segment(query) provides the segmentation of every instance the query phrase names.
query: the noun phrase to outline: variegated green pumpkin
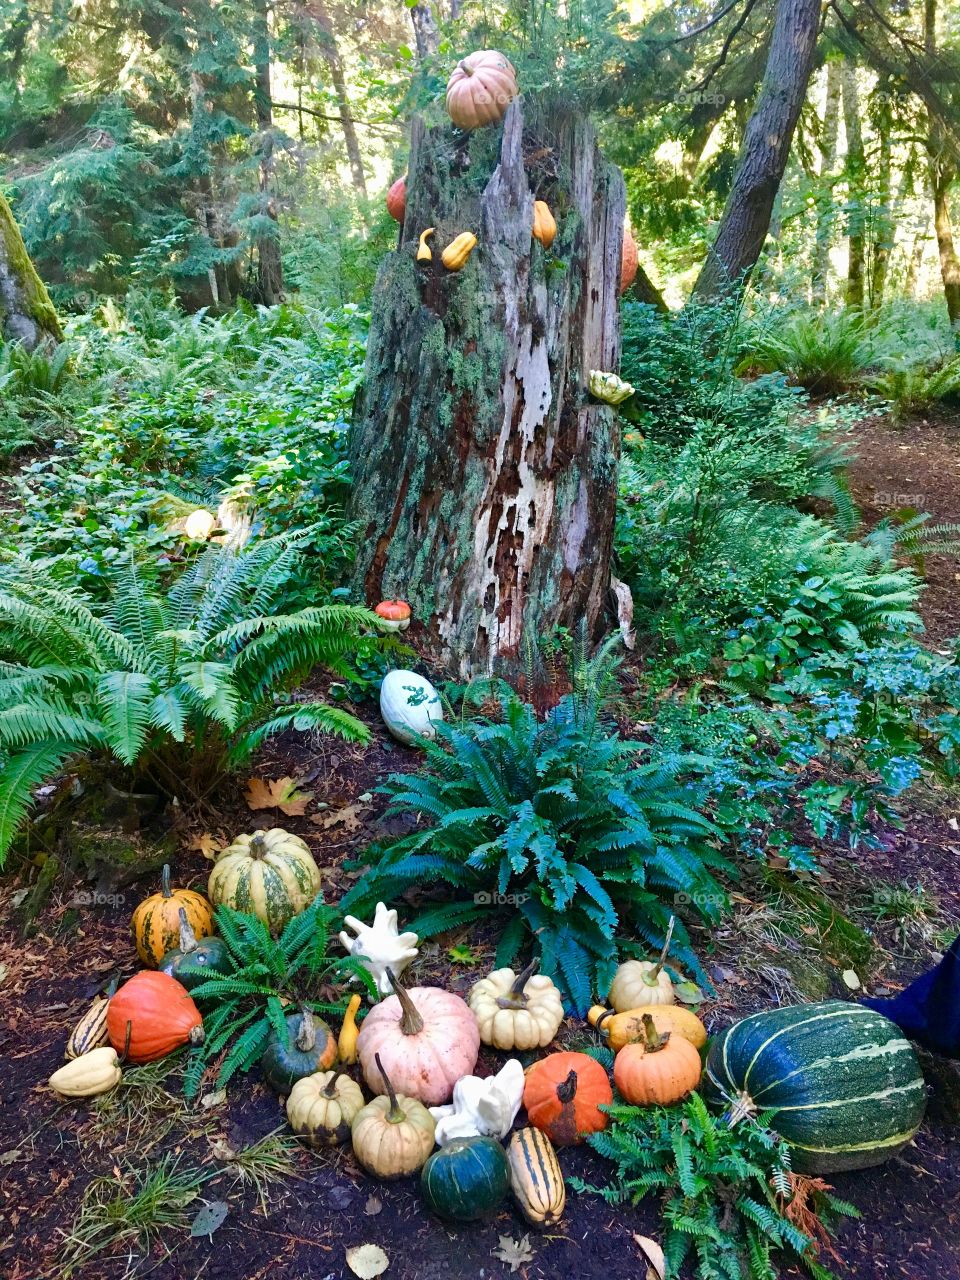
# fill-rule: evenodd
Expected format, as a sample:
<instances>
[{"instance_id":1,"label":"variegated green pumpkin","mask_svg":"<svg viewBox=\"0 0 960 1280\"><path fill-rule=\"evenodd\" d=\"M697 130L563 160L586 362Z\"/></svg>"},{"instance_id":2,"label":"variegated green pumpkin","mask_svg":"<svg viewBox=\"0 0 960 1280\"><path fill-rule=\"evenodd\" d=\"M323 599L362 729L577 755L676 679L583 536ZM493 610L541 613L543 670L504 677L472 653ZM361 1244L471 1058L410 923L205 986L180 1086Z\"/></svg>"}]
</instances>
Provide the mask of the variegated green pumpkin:
<instances>
[{"instance_id":1,"label":"variegated green pumpkin","mask_svg":"<svg viewBox=\"0 0 960 1280\"><path fill-rule=\"evenodd\" d=\"M280 828L241 835L219 855L210 875L208 889L210 900L216 905L225 905L257 916L275 933L279 933L294 915L302 911L313 902L321 886L320 872L304 840Z\"/></svg>"}]
</instances>

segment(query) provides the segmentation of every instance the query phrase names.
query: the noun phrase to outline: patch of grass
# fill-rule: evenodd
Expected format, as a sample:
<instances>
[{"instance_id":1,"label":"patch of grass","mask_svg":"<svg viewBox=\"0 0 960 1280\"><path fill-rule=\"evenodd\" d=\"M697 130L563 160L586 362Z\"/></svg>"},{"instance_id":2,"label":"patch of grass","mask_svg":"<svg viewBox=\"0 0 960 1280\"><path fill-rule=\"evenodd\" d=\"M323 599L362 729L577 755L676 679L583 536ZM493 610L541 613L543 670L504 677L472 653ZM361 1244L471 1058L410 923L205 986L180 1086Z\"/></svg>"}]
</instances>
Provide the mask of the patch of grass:
<instances>
[{"instance_id":1,"label":"patch of grass","mask_svg":"<svg viewBox=\"0 0 960 1280\"><path fill-rule=\"evenodd\" d=\"M189 1111L179 1090L171 1093L171 1074L178 1082L182 1063L167 1058L141 1066L125 1069L121 1080L117 1087L96 1098L93 1103L89 1135L100 1146L140 1148L146 1140L152 1147L170 1132L174 1126L186 1120Z\"/></svg>"},{"instance_id":2,"label":"patch of grass","mask_svg":"<svg viewBox=\"0 0 960 1280\"><path fill-rule=\"evenodd\" d=\"M299 1176L295 1164L295 1156L301 1149L297 1140L289 1131L278 1128L255 1143L238 1151L229 1151L219 1144L213 1144L213 1153L217 1158L225 1160L228 1174L240 1188L253 1190L257 1195L262 1211L266 1213L269 1200L277 1184Z\"/></svg>"},{"instance_id":3,"label":"patch of grass","mask_svg":"<svg viewBox=\"0 0 960 1280\"><path fill-rule=\"evenodd\" d=\"M64 1241L60 1259L64 1280L76 1274L90 1275L89 1266L95 1257L123 1246L131 1253L121 1276L128 1277L137 1270L141 1255L146 1255L159 1243L168 1255L172 1252L170 1236L188 1229L190 1225L189 1207L198 1198L202 1185L210 1175L182 1163L181 1158L171 1153L151 1167L97 1177L86 1188L78 1214Z\"/></svg>"}]
</instances>

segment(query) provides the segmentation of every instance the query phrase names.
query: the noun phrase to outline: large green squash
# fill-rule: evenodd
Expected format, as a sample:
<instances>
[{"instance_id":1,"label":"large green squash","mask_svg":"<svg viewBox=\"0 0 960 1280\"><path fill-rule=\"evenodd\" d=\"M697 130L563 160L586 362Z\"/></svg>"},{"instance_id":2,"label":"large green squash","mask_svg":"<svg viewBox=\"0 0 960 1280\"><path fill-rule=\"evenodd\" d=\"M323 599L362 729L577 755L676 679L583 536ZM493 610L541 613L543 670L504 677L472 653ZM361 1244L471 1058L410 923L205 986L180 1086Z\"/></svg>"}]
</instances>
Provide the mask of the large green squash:
<instances>
[{"instance_id":1,"label":"large green squash","mask_svg":"<svg viewBox=\"0 0 960 1280\"><path fill-rule=\"evenodd\" d=\"M460 1222L477 1220L496 1210L504 1200L510 1185L509 1168L504 1150L498 1141L489 1137L474 1137L454 1140L431 1156L422 1168L421 1189L427 1207L443 1219Z\"/></svg>"},{"instance_id":2,"label":"large green squash","mask_svg":"<svg viewBox=\"0 0 960 1280\"><path fill-rule=\"evenodd\" d=\"M875 1166L896 1153L912 1139L920 1124L926 1103L926 1091L916 1054L898 1027L881 1015L850 1002L832 1001L768 1010L744 1019L718 1035L711 1047L700 1089L713 1105L738 1104L746 1112L777 1110L772 1126L793 1146L795 1170L816 1175Z\"/></svg>"}]
</instances>

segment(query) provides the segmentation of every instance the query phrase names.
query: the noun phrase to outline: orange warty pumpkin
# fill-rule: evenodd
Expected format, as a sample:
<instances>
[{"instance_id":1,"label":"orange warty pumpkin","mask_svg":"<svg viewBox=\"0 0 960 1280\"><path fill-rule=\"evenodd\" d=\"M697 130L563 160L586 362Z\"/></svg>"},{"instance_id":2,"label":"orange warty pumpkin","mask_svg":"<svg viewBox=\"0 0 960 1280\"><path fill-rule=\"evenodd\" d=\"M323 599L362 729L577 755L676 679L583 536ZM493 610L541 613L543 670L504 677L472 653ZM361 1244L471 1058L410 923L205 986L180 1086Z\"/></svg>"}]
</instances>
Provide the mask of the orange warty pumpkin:
<instances>
[{"instance_id":1,"label":"orange warty pumpkin","mask_svg":"<svg viewBox=\"0 0 960 1280\"><path fill-rule=\"evenodd\" d=\"M180 945L180 908L186 912L187 921L197 940L213 935L215 929L211 904L203 894L187 889L171 889L169 865L163 867L161 891L152 895L140 903L133 912L131 926L138 955L142 963L156 969L166 953Z\"/></svg>"},{"instance_id":2,"label":"orange warty pumpkin","mask_svg":"<svg viewBox=\"0 0 960 1280\"><path fill-rule=\"evenodd\" d=\"M459 62L448 80L446 96L446 106L452 122L461 129L469 130L498 122L504 117L508 104L519 93L515 71L509 60L500 52L493 50L481 50L472 53Z\"/></svg>"},{"instance_id":3,"label":"orange warty pumpkin","mask_svg":"<svg viewBox=\"0 0 960 1280\"><path fill-rule=\"evenodd\" d=\"M388 212L396 221L402 224L405 218L406 198L406 174L395 181L388 190L385 201Z\"/></svg>"},{"instance_id":4,"label":"orange warty pumpkin","mask_svg":"<svg viewBox=\"0 0 960 1280\"><path fill-rule=\"evenodd\" d=\"M186 989L176 980L164 973L152 971L142 971L124 983L110 1000L107 1012L107 1029L110 1042L114 1049L130 1063L141 1064L161 1058L186 1044L198 1045L203 1041L202 1018L196 1005Z\"/></svg>"},{"instance_id":5,"label":"orange warty pumpkin","mask_svg":"<svg viewBox=\"0 0 960 1280\"><path fill-rule=\"evenodd\" d=\"M606 1129L610 1117L598 1108L613 1103L612 1089L605 1070L595 1059L578 1052L557 1052L535 1063L527 1072L523 1100L530 1124L545 1132L555 1145L563 1146L581 1143L586 1135Z\"/></svg>"},{"instance_id":6,"label":"orange warty pumpkin","mask_svg":"<svg viewBox=\"0 0 960 1280\"><path fill-rule=\"evenodd\" d=\"M625 1045L617 1054L614 1063L614 1080L619 1091L627 1102L639 1106L670 1105L682 1099L699 1085L702 1067L699 1052L687 1039L669 1032L658 1034L651 1014L644 1014L643 1021L645 1040Z\"/></svg>"},{"instance_id":7,"label":"orange warty pumpkin","mask_svg":"<svg viewBox=\"0 0 960 1280\"><path fill-rule=\"evenodd\" d=\"M623 237L621 265L620 291L622 295L633 283L637 274L639 261L637 244L629 228L625 225Z\"/></svg>"}]
</instances>

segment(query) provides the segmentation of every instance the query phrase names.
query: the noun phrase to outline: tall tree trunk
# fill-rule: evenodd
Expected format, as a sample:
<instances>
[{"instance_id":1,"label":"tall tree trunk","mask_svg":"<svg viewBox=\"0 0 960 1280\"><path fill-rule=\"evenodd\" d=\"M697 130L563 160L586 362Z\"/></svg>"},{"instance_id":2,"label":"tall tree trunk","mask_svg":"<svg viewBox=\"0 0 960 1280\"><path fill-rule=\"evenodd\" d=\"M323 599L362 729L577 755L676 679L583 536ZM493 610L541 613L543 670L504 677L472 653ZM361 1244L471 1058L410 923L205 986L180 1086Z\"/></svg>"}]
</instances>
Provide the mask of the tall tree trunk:
<instances>
[{"instance_id":1,"label":"tall tree trunk","mask_svg":"<svg viewBox=\"0 0 960 1280\"><path fill-rule=\"evenodd\" d=\"M866 225L866 168L855 64L845 59L842 65L842 95L846 142L845 169L848 187L847 205L848 265L846 292L847 306L862 308L864 303L865 231Z\"/></svg>"},{"instance_id":2,"label":"tall tree trunk","mask_svg":"<svg viewBox=\"0 0 960 1280\"><path fill-rule=\"evenodd\" d=\"M429 3L418 3L411 8L410 12L415 34L417 56L421 61L437 52L439 44L439 32Z\"/></svg>"},{"instance_id":3,"label":"tall tree trunk","mask_svg":"<svg viewBox=\"0 0 960 1280\"><path fill-rule=\"evenodd\" d=\"M816 226L811 289L811 300L814 305L822 306L826 303L827 283L829 275L831 242L833 227L833 195L839 126L841 83L841 65L835 58L827 63L826 100L819 144L820 158L816 204Z\"/></svg>"},{"instance_id":4,"label":"tall tree trunk","mask_svg":"<svg viewBox=\"0 0 960 1280\"><path fill-rule=\"evenodd\" d=\"M810 76L821 8L820 0L778 0L765 74L744 135L738 166L716 237L694 288L694 296L703 301L725 294L742 292L762 250Z\"/></svg>"},{"instance_id":5,"label":"tall tree trunk","mask_svg":"<svg viewBox=\"0 0 960 1280\"><path fill-rule=\"evenodd\" d=\"M949 202L950 189L956 174L955 164L948 155L942 125L928 110L929 173L934 205L934 220L945 300L956 343L960 348L960 264L955 247ZM924 15L924 36L925 52L932 58L937 50L936 27L937 15L936 0L925 0Z\"/></svg>"},{"instance_id":6,"label":"tall tree trunk","mask_svg":"<svg viewBox=\"0 0 960 1280\"><path fill-rule=\"evenodd\" d=\"M361 151L355 125L342 62L334 28L326 6L321 0L313 0L307 9L317 22L321 32L320 43L324 58L327 63L337 100L341 125L354 186L362 196L367 197L367 191Z\"/></svg>"},{"instance_id":7,"label":"tall tree trunk","mask_svg":"<svg viewBox=\"0 0 960 1280\"><path fill-rule=\"evenodd\" d=\"M869 304L872 309L882 306L890 256L894 240L894 226L891 207L892 199L891 175L892 153L888 112L883 111L878 130L877 189L875 210L872 221L871 254L869 284Z\"/></svg>"},{"instance_id":8,"label":"tall tree trunk","mask_svg":"<svg viewBox=\"0 0 960 1280\"><path fill-rule=\"evenodd\" d=\"M619 440L616 413L586 393L590 370L616 370L619 354L618 290L625 205L623 177L600 155L592 126L581 118L519 99L509 106L502 131L478 130L457 141L447 125L425 131L421 121L414 122L405 215L399 249L384 260L376 284L362 408L352 429L353 513L361 527L356 584L370 604L392 594L407 598L428 627L441 659L461 675L519 668L523 636L533 641L559 626L600 631L609 586ZM548 252L531 235L535 196L558 211L559 233ZM457 234L471 229L480 241L461 270L445 269L440 255ZM415 262L419 233L434 226L431 262Z\"/></svg>"},{"instance_id":9,"label":"tall tree trunk","mask_svg":"<svg viewBox=\"0 0 960 1280\"><path fill-rule=\"evenodd\" d=\"M64 337L57 314L47 291L30 258L8 202L0 192L0 337L8 341L21 343L31 350L43 342L60 342Z\"/></svg>"},{"instance_id":10,"label":"tall tree trunk","mask_svg":"<svg viewBox=\"0 0 960 1280\"><path fill-rule=\"evenodd\" d=\"M255 0L255 23L253 57L255 74L254 99L256 119L261 141L261 156L259 170L260 214L277 224L277 211L270 191L274 147L271 78L271 46L269 24L270 7L269 0ZM258 273L258 292L260 301L269 306L282 301L284 281L278 227L257 237Z\"/></svg>"}]
</instances>

